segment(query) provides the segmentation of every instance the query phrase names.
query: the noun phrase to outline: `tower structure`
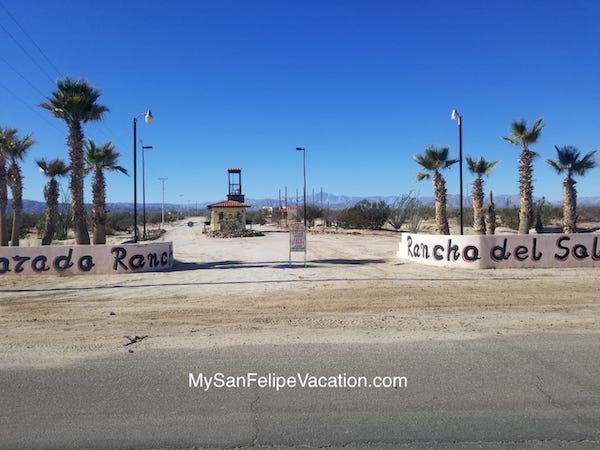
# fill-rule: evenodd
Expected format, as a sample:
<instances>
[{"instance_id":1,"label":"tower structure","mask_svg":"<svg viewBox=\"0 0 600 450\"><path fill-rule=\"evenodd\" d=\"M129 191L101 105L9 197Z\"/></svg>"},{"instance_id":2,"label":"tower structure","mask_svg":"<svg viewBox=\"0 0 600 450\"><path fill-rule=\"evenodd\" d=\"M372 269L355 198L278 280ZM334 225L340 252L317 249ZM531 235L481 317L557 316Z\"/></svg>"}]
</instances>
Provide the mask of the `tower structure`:
<instances>
[{"instance_id":1,"label":"tower structure","mask_svg":"<svg viewBox=\"0 0 600 450\"><path fill-rule=\"evenodd\" d=\"M226 199L239 202L244 203L245 196L242 192L241 175L241 168L229 168L228 173L229 191Z\"/></svg>"}]
</instances>

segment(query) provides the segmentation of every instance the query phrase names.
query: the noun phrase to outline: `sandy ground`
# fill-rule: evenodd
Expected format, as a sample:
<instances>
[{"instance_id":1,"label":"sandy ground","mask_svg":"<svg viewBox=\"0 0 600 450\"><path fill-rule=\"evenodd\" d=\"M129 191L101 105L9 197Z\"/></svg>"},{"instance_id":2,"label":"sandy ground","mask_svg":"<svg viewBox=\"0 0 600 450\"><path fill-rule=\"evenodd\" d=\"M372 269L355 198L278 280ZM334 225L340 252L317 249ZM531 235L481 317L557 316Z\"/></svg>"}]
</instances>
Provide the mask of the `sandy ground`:
<instances>
[{"instance_id":1,"label":"sandy ground","mask_svg":"<svg viewBox=\"0 0 600 450\"><path fill-rule=\"evenodd\" d=\"M177 266L172 272L106 276L29 276L3 275L0 279L0 365L5 366L42 366L67 364L85 358L130 351L139 352L152 348L193 348L266 343L319 342L397 342L411 340L467 339L500 334L530 334L544 332L600 333L600 273L597 269L473 270L435 268L400 261L395 255L400 237L393 232L362 232L358 234L310 234L308 240L308 264L304 267L302 253L293 253L293 266L288 265L288 234L274 227L263 227L266 236L240 239L211 239L202 234L201 218L193 218L197 226L189 227L184 222L172 225L162 239L173 241ZM145 337L130 346L128 338Z\"/></svg>"}]
</instances>

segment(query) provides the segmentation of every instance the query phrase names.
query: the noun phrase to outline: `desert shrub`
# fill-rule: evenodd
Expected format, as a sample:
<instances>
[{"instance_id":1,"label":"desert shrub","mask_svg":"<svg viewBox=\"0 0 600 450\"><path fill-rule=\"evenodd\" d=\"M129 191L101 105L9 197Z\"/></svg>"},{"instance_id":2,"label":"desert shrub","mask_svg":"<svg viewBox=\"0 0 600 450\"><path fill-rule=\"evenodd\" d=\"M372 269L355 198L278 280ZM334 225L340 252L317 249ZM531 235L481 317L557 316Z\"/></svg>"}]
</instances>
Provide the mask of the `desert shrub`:
<instances>
[{"instance_id":1,"label":"desert shrub","mask_svg":"<svg viewBox=\"0 0 600 450\"><path fill-rule=\"evenodd\" d=\"M519 226L519 208L514 206L510 206L508 200L504 208L496 208L497 220L501 226L517 230Z\"/></svg>"},{"instance_id":2,"label":"desert shrub","mask_svg":"<svg viewBox=\"0 0 600 450\"><path fill-rule=\"evenodd\" d=\"M22 238L26 237L29 232L33 229L39 230L39 224L42 223L42 227L45 218L44 214L38 213L22 213L21 218L21 226L19 232L19 237ZM7 227L9 228L9 234L11 231L11 227ZM10 215L11 219L12 221L12 215Z\"/></svg>"},{"instance_id":3,"label":"desert shrub","mask_svg":"<svg viewBox=\"0 0 600 450\"><path fill-rule=\"evenodd\" d=\"M307 217L306 215L307 222L309 226L314 226L315 219L323 216L323 210L319 206L312 204L306 204L306 211ZM298 210L298 214L297 218L300 220L304 220L304 208L301 206Z\"/></svg>"},{"instance_id":4,"label":"desert shrub","mask_svg":"<svg viewBox=\"0 0 600 450\"><path fill-rule=\"evenodd\" d=\"M403 195L394 203L390 209L390 213L388 218L388 222L395 230L399 230L407 223L412 226L415 222L415 216L418 216L420 204L419 200L411 193ZM418 226L420 227L420 222ZM421 220L417 222L423 221Z\"/></svg>"},{"instance_id":5,"label":"desert shrub","mask_svg":"<svg viewBox=\"0 0 600 450\"><path fill-rule=\"evenodd\" d=\"M600 206L583 206L577 208L578 221L593 222L600 222Z\"/></svg>"},{"instance_id":6,"label":"desert shrub","mask_svg":"<svg viewBox=\"0 0 600 450\"><path fill-rule=\"evenodd\" d=\"M107 221L106 225L107 229L107 234L111 234L115 231L127 232L128 231L133 230L133 214L128 212L122 211L118 211L116 212L111 212L107 214ZM138 219L138 226L140 222Z\"/></svg>"},{"instance_id":7,"label":"desert shrub","mask_svg":"<svg viewBox=\"0 0 600 450\"><path fill-rule=\"evenodd\" d=\"M380 229L386 222L390 215L391 208L383 201L375 202L371 202L367 200L363 200L352 207L341 211L338 220L339 225L344 228L371 229Z\"/></svg>"}]
</instances>

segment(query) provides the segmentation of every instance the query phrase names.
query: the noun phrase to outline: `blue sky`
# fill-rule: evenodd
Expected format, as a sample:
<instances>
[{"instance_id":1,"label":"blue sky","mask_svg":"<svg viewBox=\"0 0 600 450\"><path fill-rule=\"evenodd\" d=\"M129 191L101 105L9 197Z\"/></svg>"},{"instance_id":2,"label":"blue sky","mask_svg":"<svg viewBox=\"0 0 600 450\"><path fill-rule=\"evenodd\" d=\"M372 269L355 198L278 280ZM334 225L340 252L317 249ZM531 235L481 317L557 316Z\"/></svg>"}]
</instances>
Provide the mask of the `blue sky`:
<instances>
[{"instance_id":1,"label":"blue sky","mask_svg":"<svg viewBox=\"0 0 600 450\"><path fill-rule=\"evenodd\" d=\"M561 180L543 160L555 155L554 145L574 145L584 152L600 148L600 137L600 4L596 1L417 1L349 0L305 1L265 0L243 1L64 1L0 0L0 125L18 128L22 134L33 131L36 142L24 163L25 199L43 200L44 179L34 162L39 157L67 157L65 125L37 106L54 90L57 77L84 78L103 93L99 101L111 109L101 124L85 124L85 135L100 144L111 140L122 155L121 164L132 172L132 118L151 107L156 121L150 125L138 123L138 137L155 148L146 152L146 201L161 202L160 177L166 177L165 201L181 204L221 200L227 193L227 167L242 167L243 192L250 198L276 197L286 185L290 194L302 189L302 156L294 147L306 147L308 190L359 196L398 195L412 191L428 196L433 192L429 181L416 182L417 165L412 158L430 145L451 146L451 156L458 157L458 125L449 116L454 107L463 115L463 154L501 161L486 183L497 195L518 193L517 150L502 140L513 120L523 118L532 123L542 115L546 126L535 149L540 155L534 167L535 195L561 199ZM108 201L133 201L133 179L116 172L108 177ZM579 196L598 196L599 168L578 182ZM458 194L458 166L446 173L449 194ZM472 179L465 168L465 189ZM86 201L91 201L88 179Z\"/></svg>"}]
</instances>

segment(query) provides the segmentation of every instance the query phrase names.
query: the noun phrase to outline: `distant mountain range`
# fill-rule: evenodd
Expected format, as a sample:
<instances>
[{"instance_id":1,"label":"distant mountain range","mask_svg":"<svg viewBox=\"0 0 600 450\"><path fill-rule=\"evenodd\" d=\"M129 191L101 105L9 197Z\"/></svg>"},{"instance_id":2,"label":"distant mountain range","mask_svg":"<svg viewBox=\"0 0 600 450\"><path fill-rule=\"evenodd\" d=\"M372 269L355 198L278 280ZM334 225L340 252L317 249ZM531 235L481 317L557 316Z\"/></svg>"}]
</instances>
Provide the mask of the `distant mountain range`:
<instances>
[{"instance_id":1,"label":"distant mountain range","mask_svg":"<svg viewBox=\"0 0 600 450\"><path fill-rule=\"evenodd\" d=\"M394 204L400 196L373 196L365 197L338 195L323 193L323 207L328 207L332 209L341 209L348 208L360 201L365 199L371 201L384 201L389 204ZM165 203L165 211L186 211L205 210L207 206L221 199L208 202L181 204ZM499 209L508 206L519 206L519 195L494 195L494 202ZM245 202L252 205L251 211L265 207L276 207L280 204L279 200L270 198L262 199L247 198ZM30 213L43 213L45 209L45 203L31 200L23 200L24 211ZM125 202L121 203L107 203L107 211L114 212L122 211L127 212L133 211L133 203ZM600 206L600 197L582 197L578 199L578 206ZM448 206L457 209L460 205L460 199L458 195L448 195ZM145 212L160 212L162 205L158 203L147 203ZM420 201L431 206L434 202L434 197L420 197ZM321 205L321 198L320 193L314 196L314 204ZM562 201L547 201L548 205L560 206ZM471 206L471 199L466 197L463 200L465 207ZM296 205L296 199L288 199L288 206ZM313 202L313 198L311 194L307 199L308 204ZM142 212L142 204L138 202L138 213ZM284 206L282 198L281 205ZM87 205L89 209L92 205Z\"/></svg>"}]
</instances>

